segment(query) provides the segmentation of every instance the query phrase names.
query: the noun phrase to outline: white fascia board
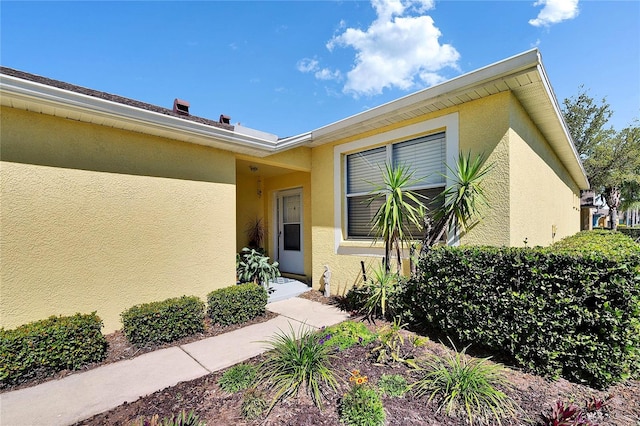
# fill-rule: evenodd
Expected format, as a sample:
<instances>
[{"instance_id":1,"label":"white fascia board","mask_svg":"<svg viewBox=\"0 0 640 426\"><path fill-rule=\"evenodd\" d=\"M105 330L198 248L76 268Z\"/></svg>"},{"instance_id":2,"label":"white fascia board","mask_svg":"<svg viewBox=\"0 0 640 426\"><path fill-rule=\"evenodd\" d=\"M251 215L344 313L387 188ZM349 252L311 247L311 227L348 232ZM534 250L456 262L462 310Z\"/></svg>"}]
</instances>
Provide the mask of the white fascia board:
<instances>
[{"instance_id":1,"label":"white fascia board","mask_svg":"<svg viewBox=\"0 0 640 426\"><path fill-rule=\"evenodd\" d=\"M217 142L225 142L230 151L234 151L234 145L257 149L269 152L274 152L276 145L275 141L249 135L237 133L233 131L171 116L67 90L6 75L0 75L0 92L3 96L14 97L29 102L42 103L56 108L60 108L97 116L140 125L152 129L183 133L200 138L213 139Z\"/></svg>"},{"instance_id":2,"label":"white fascia board","mask_svg":"<svg viewBox=\"0 0 640 426\"><path fill-rule=\"evenodd\" d=\"M312 131L314 139L328 134L358 125L358 123L386 115L424 101L455 93L474 86L531 68L535 68L539 63L538 49L534 49L457 77L442 83L357 114Z\"/></svg>"}]
</instances>

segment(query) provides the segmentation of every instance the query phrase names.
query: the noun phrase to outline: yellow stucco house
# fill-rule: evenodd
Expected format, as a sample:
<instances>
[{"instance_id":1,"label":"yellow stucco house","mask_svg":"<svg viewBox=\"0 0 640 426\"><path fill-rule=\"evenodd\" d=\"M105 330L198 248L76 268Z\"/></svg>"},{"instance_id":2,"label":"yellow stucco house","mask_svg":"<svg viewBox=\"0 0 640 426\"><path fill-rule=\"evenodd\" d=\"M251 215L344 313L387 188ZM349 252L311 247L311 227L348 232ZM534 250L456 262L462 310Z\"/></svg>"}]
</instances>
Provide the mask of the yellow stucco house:
<instances>
[{"instance_id":1,"label":"yellow stucco house","mask_svg":"<svg viewBox=\"0 0 640 426\"><path fill-rule=\"evenodd\" d=\"M0 85L1 105L1 210L0 325L9 328L52 315L97 311L108 333L121 327L118 314L132 305L186 294L204 297L209 292L235 283L235 254L248 243L246 224L261 218L265 226L265 247L284 272L305 276L315 288L320 288L325 265L330 268L332 289L349 288L358 278L361 260L370 261L382 255L381 247L372 246L367 227L371 212L360 202L370 189L365 181L376 177L370 164L390 159L409 162L426 179L415 189L431 195L445 188L445 164L453 165L459 152L484 153L495 166L484 182L491 208L486 210L479 225L461 237L449 236L450 243L505 245L546 245L580 230L580 190L589 186L538 53L535 49L307 133L287 138L228 124L225 116L216 121L189 116L187 103L177 102L175 111L2 67Z\"/></svg>"}]
</instances>

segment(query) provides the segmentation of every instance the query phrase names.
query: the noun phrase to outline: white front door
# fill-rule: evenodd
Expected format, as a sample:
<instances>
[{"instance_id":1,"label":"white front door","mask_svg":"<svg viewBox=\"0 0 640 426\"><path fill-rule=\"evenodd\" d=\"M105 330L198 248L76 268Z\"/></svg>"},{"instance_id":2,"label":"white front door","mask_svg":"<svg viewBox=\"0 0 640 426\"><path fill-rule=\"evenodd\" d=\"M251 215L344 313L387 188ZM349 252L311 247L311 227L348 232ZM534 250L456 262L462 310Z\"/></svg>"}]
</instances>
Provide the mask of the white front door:
<instances>
[{"instance_id":1,"label":"white front door","mask_svg":"<svg viewBox=\"0 0 640 426\"><path fill-rule=\"evenodd\" d=\"M275 202L277 222L277 248L279 267L280 271L297 274L304 274L303 237L302 191L302 188L292 190L282 191L277 194Z\"/></svg>"}]
</instances>

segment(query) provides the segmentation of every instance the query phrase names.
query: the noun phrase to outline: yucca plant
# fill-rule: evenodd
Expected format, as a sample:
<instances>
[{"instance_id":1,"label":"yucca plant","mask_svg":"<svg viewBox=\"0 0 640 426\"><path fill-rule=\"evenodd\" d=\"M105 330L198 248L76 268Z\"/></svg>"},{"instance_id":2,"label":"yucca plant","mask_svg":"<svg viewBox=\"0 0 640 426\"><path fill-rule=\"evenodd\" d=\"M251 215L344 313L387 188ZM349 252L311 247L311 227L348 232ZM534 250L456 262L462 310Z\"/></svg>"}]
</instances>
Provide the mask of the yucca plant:
<instances>
[{"instance_id":1,"label":"yucca plant","mask_svg":"<svg viewBox=\"0 0 640 426\"><path fill-rule=\"evenodd\" d=\"M508 383L503 374L502 365L490 363L488 358L482 359L470 358L465 354L467 347L460 352L455 352L444 357L433 356L422 360L418 365L417 371L421 373L422 377L410 386L416 397L423 397L428 395L428 401L439 400L439 406L438 411L442 410L449 415L457 415L463 412L471 424L478 422L482 424L501 424L501 420L515 416L520 409L515 402L502 391L496 388L497 384L508 388Z\"/></svg>"},{"instance_id":2,"label":"yucca plant","mask_svg":"<svg viewBox=\"0 0 640 426\"><path fill-rule=\"evenodd\" d=\"M439 194L437 204L443 206L435 212L433 219L425 218L428 222L421 250L422 255L441 239L447 230L461 228L466 232L478 222L471 220L479 214L481 206L488 205L482 186L482 182L487 174L492 169L492 165L484 166L485 156L481 154L472 159L470 153L464 154L460 153L457 161L455 170L447 166L451 176L447 179L455 182Z\"/></svg>"},{"instance_id":3,"label":"yucca plant","mask_svg":"<svg viewBox=\"0 0 640 426\"><path fill-rule=\"evenodd\" d=\"M417 236L412 236L410 230L410 223L421 229L426 208L423 202L424 196L407 188L414 186L421 180L414 178L414 173L406 164L394 165L385 164L382 185L376 185L368 200L369 205L378 200L382 200L382 204L378 209L372 219L372 231L376 240L383 239L385 251L384 260L384 267L386 272L390 272L392 252L395 251L397 262L397 272L401 273L402 250L406 242Z\"/></svg>"},{"instance_id":4,"label":"yucca plant","mask_svg":"<svg viewBox=\"0 0 640 426\"><path fill-rule=\"evenodd\" d=\"M281 332L265 342L269 350L265 355L266 359L259 367L259 381L266 383L267 388L274 390L275 395L270 406L269 411L280 401L291 396L296 396L301 389L307 392L316 406L322 409L322 399L327 390L337 391L337 380L331 367L332 349L332 345L326 345L320 335L310 330L302 328L296 333L291 325L289 334Z\"/></svg>"},{"instance_id":5,"label":"yucca plant","mask_svg":"<svg viewBox=\"0 0 640 426\"><path fill-rule=\"evenodd\" d=\"M360 291L363 296L364 301L364 305L361 310L364 315L372 321L377 317L386 318L389 313L392 317L394 300L397 296L399 291L399 285L398 274L388 272L381 268L375 268L373 272L371 279L365 282Z\"/></svg>"}]
</instances>

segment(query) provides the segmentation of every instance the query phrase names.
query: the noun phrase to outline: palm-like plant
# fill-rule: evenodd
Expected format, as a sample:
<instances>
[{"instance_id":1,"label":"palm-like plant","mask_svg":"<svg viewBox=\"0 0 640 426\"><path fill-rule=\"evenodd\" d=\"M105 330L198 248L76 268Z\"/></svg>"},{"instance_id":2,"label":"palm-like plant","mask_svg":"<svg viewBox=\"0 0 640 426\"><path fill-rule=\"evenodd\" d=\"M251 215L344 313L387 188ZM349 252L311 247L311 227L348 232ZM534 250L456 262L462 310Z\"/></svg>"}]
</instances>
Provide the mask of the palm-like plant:
<instances>
[{"instance_id":1,"label":"palm-like plant","mask_svg":"<svg viewBox=\"0 0 640 426\"><path fill-rule=\"evenodd\" d=\"M421 229L425 212L425 207L422 201L425 197L406 188L416 185L420 180L414 178L414 172L406 165L392 165L386 164L383 173L383 184L375 187L368 201L370 206L375 200L382 200L382 204L376 212L372 220L372 227L376 240L383 239L385 248L384 263L386 273L390 271L390 263L393 251L395 250L397 262L397 272L400 273L402 260L401 251L406 241L413 239L409 227L411 223Z\"/></svg>"},{"instance_id":2,"label":"palm-like plant","mask_svg":"<svg viewBox=\"0 0 640 426\"><path fill-rule=\"evenodd\" d=\"M475 225L478 221L471 221L473 217L477 216L482 205L487 205L487 201L481 184L485 176L491 170L492 165L483 167L485 156L481 154L472 159L470 153L464 154L460 152L455 171L447 166L452 175L454 183L445 189L439 196L440 203L443 207L436 211L433 220L426 217L427 225L422 247L422 254L442 238L445 232L451 228L456 229L460 227L466 232Z\"/></svg>"}]
</instances>

